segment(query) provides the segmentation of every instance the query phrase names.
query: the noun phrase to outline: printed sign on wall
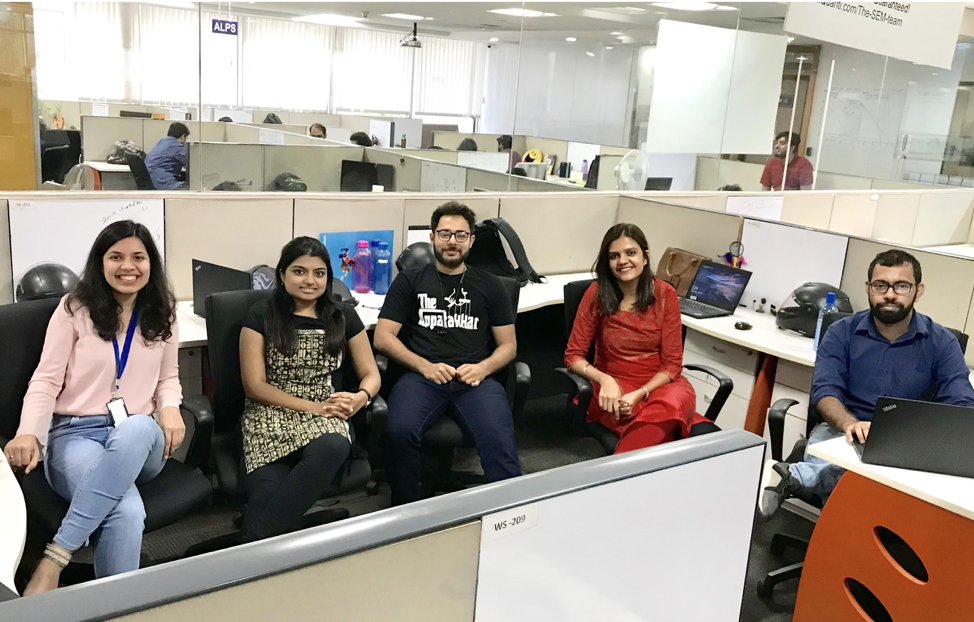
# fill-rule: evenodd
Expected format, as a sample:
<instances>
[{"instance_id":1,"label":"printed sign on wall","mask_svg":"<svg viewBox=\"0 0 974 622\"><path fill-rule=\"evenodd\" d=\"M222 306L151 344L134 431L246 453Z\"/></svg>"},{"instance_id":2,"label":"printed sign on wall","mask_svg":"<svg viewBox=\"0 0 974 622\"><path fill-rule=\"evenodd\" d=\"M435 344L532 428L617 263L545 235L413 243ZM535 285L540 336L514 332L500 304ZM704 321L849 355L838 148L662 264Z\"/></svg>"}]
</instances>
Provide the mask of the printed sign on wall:
<instances>
[{"instance_id":1,"label":"printed sign on wall","mask_svg":"<svg viewBox=\"0 0 974 622\"><path fill-rule=\"evenodd\" d=\"M212 19L212 28L211 32L215 33L231 35L235 36L238 35L238 22L228 20Z\"/></svg>"},{"instance_id":2,"label":"printed sign on wall","mask_svg":"<svg viewBox=\"0 0 974 622\"><path fill-rule=\"evenodd\" d=\"M947 69L952 60L965 8L964 2L907 2L790 2L784 28L788 32L878 54Z\"/></svg>"}]
</instances>

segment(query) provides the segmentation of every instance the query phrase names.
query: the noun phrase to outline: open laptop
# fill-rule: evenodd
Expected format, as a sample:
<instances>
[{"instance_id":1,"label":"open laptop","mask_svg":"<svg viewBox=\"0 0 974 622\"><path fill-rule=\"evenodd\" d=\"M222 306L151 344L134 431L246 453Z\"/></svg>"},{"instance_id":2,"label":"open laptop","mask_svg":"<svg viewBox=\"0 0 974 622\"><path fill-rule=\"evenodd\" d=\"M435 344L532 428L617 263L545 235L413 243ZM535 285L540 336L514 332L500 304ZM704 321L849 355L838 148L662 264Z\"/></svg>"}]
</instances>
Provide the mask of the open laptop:
<instances>
[{"instance_id":1,"label":"open laptop","mask_svg":"<svg viewBox=\"0 0 974 622\"><path fill-rule=\"evenodd\" d=\"M252 288L252 276L250 272L238 270L198 260L192 259L194 312L198 315L205 318L205 298L210 294L227 291L248 290Z\"/></svg>"},{"instance_id":2,"label":"open laptop","mask_svg":"<svg viewBox=\"0 0 974 622\"><path fill-rule=\"evenodd\" d=\"M732 315L738 305L751 276L751 272L710 261L703 261L697 272L686 297L680 297L681 313L696 318L708 318Z\"/></svg>"},{"instance_id":3,"label":"open laptop","mask_svg":"<svg viewBox=\"0 0 974 622\"><path fill-rule=\"evenodd\" d=\"M974 454L970 450L970 439L974 437L974 408L937 403L882 397L877 401L866 444L862 444L857 441L853 444L863 463L894 467L974 478Z\"/></svg>"}]
</instances>

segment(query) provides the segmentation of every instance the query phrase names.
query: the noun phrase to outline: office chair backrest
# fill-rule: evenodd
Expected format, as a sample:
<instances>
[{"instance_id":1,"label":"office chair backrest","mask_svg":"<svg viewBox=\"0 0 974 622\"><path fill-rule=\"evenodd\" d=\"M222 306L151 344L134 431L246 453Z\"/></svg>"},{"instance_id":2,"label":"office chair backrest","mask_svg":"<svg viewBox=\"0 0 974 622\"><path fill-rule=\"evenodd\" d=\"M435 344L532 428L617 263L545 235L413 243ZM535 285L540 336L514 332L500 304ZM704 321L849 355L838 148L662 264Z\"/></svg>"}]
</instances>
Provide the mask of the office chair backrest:
<instances>
[{"instance_id":1,"label":"office chair backrest","mask_svg":"<svg viewBox=\"0 0 974 622\"><path fill-rule=\"evenodd\" d=\"M952 328L947 328L947 330L951 332L958 339L962 352L966 354L966 349L968 344L969 336L959 330Z\"/></svg>"},{"instance_id":2,"label":"office chair backrest","mask_svg":"<svg viewBox=\"0 0 974 622\"><path fill-rule=\"evenodd\" d=\"M129 167L135 181L138 190L153 190L155 189L143 158L135 154L125 153L125 160Z\"/></svg>"},{"instance_id":3,"label":"office chair backrest","mask_svg":"<svg viewBox=\"0 0 974 622\"><path fill-rule=\"evenodd\" d=\"M32 376L39 362L49 321L61 299L52 298L4 305L0 306L0 351L3 355L2 373L0 373L0 435L8 440L13 438L19 425L23 399Z\"/></svg>"},{"instance_id":4,"label":"office chair backrest","mask_svg":"<svg viewBox=\"0 0 974 622\"><path fill-rule=\"evenodd\" d=\"M269 298L273 290L239 290L212 294L205 299L208 352L209 356L213 395L212 403L214 419L214 433L233 431L243 411L245 398L240 372L239 338L243 320L250 308L259 301Z\"/></svg>"},{"instance_id":5,"label":"office chair backrest","mask_svg":"<svg viewBox=\"0 0 974 622\"><path fill-rule=\"evenodd\" d=\"M354 298L347 285L338 278L333 278L332 283L333 295L339 300L343 302L352 302Z\"/></svg>"},{"instance_id":6,"label":"office chair backrest","mask_svg":"<svg viewBox=\"0 0 974 622\"><path fill-rule=\"evenodd\" d=\"M570 336L573 329L574 321L581 301L590 285L594 282L594 278L584 280L574 281L564 285L564 305L565 323L567 334Z\"/></svg>"}]
</instances>

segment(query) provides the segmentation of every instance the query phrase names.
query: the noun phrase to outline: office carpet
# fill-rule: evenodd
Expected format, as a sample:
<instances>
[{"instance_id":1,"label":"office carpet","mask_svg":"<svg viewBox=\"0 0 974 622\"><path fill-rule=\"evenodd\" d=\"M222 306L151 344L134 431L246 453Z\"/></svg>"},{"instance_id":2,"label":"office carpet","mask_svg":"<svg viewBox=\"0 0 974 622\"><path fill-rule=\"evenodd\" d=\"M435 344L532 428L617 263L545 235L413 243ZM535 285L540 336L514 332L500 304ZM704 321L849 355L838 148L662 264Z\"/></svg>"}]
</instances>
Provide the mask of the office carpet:
<instances>
[{"instance_id":1,"label":"office carpet","mask_svg":"<svg viewBox=\"0 0 974 622\"><path fill-rule=\"evenodd\" d=\"M594 440L567 436L563 424L565 397L556 395L528 400L522 417L516 424L517 440L524 473L531 473L602 456L601 448ZM799 535L809 535L812 527L809 522L783 510L770 523L755 522L740 622L784 622L790 620L797 591L797 580L778 586L771 600L761 599L756 593L757 582L768 571L797 560L793 554L778 558L770 553L769 546L773 533L783 531ZM181 558L189 546L235 532L233 521L239 515L239 511L217 499L201 513L145 536L143 550L143 565L152 565ZM389 507L389 488L384 484L377 495L369 496L363 491L353 492L338 498L320 501L312 511L339 505L348 509L353 517ZM465 451L460 454L454 464L456 470L479 471L479 462L474 451Z\"/></svg>"}]
</instances>

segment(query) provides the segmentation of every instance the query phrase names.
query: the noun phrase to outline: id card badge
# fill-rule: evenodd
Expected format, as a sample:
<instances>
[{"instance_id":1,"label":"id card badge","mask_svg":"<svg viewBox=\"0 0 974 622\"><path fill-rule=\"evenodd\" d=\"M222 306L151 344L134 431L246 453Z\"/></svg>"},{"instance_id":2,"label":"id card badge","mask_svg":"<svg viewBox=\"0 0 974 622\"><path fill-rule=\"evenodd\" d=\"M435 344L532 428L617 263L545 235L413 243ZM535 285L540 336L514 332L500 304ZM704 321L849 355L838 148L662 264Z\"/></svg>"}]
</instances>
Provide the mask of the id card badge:
<instances>
[{"instance_id":1,"label":"id card badge","mask_svg":"<svg viewBox=\"0 0 974 622\"><path fill-rule=\"evenodd\" d=\"M108 402L107 405L108 411L113 420L113 424L117 427L122 422L129 417L123 398L117 397Z\"/></svg>"}]
</instances>

